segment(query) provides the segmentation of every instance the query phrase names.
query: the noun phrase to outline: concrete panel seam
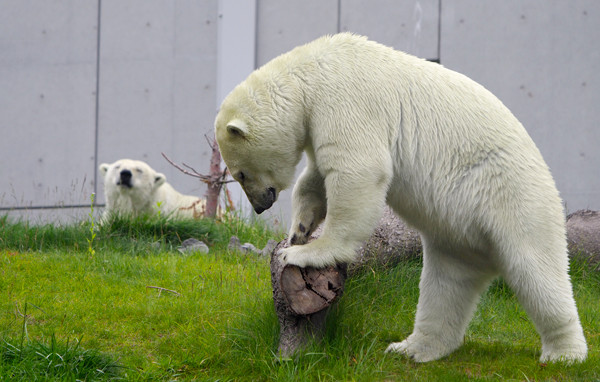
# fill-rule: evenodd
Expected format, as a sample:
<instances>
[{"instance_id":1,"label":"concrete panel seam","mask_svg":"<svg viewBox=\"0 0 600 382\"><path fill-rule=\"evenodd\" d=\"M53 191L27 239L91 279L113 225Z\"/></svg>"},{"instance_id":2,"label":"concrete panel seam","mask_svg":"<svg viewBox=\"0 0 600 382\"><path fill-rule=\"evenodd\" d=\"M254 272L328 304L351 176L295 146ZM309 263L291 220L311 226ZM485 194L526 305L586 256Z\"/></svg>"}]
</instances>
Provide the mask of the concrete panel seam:
<instances>
[{"instance_id":1,"label":"concrete panel seam","mask_svg":"<svg viewBox=\"0 0 600 382\"><path fill-rule=\"evenodd\" d=\"M99 126L100 90L100 75L101 31L101 18L102 0L98 0L97 15L97 40L96 55L97 53L96 62L96 70L95 109L94 154L94 184L93 191L96 196L98 195L98 157L99 149L98 145L99 135Z\"/></svg>"}]
</instances>

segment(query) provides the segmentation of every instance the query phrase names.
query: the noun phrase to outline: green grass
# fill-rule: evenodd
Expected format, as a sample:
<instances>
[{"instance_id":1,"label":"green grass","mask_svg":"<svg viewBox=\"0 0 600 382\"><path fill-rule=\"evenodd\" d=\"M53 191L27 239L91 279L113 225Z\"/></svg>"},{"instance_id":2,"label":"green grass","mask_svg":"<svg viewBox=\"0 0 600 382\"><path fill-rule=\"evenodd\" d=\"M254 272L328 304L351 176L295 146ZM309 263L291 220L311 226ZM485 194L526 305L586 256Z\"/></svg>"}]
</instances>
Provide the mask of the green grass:
<instances>
[{"instance_id":1,"label":"green grass","mask_svg":"<svg viewBox=\"0 0 600 382\"><path fill-rule=\"evenodd\" d=\"M94 250L123 252L135 255L146 251L157 250L161 251L174 249L185 239L193 237L221 250L226 248L231 235L236 235L243 239L254 239L261 245L272 236L265 224L259 221L252 225L246 224L234 217L222 222L209 219L172 221L165 218L155 218L143 217L132 219L124 217L116 217L105 224L100 225L96 222L93 237L90 231L91 223L87 221L77 224L64 226L44 225L31 225L26 222L12 222L5 216L0 218L0 249L19 251L57 251L76 252L85 250L89 251L90 241Z\"/></svg>"},{"instance_id":2,"label":"green grass","mask_svg":"<svg viewBox=\"0 0 600 382\"><path fill-rule=\"evenodd\" d=\"M165 381L169 380L312 381L468 380L579 381L600 380L600 275L585 264L575 262L571 267L576 297L590 352L587 362L568 366L561 364L539 365L540 341L530 321L504 283L497 281L483 297L461 348L445 359L427 364L416 364L399 355L383 354L388 342L401 340L411 332L418 295L419 261L413 261L391 268L366 268L347 281L345 293L340 302L330 313L325 336L321 342L312 344L293 361L278 360L275 354L279 327L272 304L269 263L265 257L228 252L227 243L231 234L262 248L269 238L281 239L260 223L248 224L233 219L224 223L208 221L178 222L156 219L120 219L98 228L93 243L94 255L88 250L89 222L68 226L31 226L0 218L0 380L89 380ZM189 236L204 240L212 247L210 254L181 255L175 248Z\"/></svg>"},{"instance_id":3,"label":"green grass","mask_svg":"<svg viewBox=\"0 0 600 382\"><path fill-rule=\"evenodd\" d=\"M5 339L0 345L0 379L20 381L50 380L54 379L63 380L79 380L118 379L120 374L120 366L108 356L100 354L95 350L85 350L79 348L80 340L62 343L58 342L53 334L48 343L41 341L26 341L23 335L19 342L12 343Z\"/></svg>"}]
</instances>

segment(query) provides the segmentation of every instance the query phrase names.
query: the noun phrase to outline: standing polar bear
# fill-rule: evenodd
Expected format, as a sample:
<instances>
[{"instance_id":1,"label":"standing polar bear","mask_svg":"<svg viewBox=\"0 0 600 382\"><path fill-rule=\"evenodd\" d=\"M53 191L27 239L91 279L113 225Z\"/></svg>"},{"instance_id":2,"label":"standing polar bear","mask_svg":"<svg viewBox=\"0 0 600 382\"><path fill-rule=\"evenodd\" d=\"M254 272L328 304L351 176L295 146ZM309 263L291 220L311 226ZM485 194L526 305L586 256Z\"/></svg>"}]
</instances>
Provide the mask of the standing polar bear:
<instances>
[{"instance_id":1,"label":"standing polar bear","mask_svg":"<svg viewBox=\"0 0 600 382\"><path fill-rule=\"evenodd\" d=\"M499 100L480 85L461 74L349 33L324 37L279 56L250 75L226 97L215 120L216 136L223 158L234 178L241 184L257 214L271 207L280 191L288 187L304 150L308 163L292 191L293 218L289 236L292 246L282 251L284 263L317 267L353 261L357 247L372 233L386 202L404 219L421 232L424 247L422 276L414 330L403 342L389 344L387 351L404 353L420 363L439 359L459 347L482 291L499 275L504 277L535 324L542 340L541 361L581 361L587 357L587 348L569 280L564 216L560 197L546 163L521 124ZM324 220L323 232L319 238L307 244L310 233Z\"/></svg>"},{"instance_id":2,"label":"standing polar bear","mask_svg":"<svg viewBox=\"0 0 600 382\"><path fill-rule=\"evenodd\" d=\"M104 163L99 166L100 172L104 179L104 187L106 202L106 208L103 216L104 220L113 214L126 214L135 216L156 214L158 211L170 217L181 218L199 218L204 216L205 210L205 200L194 196L184 195L175 190L166 180L165 174L158 173L146 163L142 161L127 159L122 159L110 164Z\"/></svg>"}]
</instances>

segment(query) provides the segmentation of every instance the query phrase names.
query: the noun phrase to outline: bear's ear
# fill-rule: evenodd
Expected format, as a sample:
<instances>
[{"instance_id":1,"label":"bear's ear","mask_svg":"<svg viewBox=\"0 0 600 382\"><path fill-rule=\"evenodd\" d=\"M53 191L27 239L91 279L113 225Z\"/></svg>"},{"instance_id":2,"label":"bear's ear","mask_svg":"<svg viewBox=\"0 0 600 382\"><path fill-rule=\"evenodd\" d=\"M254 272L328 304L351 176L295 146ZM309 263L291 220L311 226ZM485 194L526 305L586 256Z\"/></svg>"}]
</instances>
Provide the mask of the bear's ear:
<instances>
[{"instance_id":1,"label":"bear's ear","mask_svg":"<svg viewBox=\"0 0 600 382\"><path fill-rule=\"evenodd\" d=\"M245 122L239 119L234 119L227 124L227 130L230 135L237 136L244 138L248 135L249 132L248 127Z\"/></svg>"},{"instance_id":2,"label":"bear's ear","mask_svg":"<svg viewBox=\"0 0 600 382\"><path fill-rule=\"evenodd\" d=\"M165 183L166 182L166 178L164 174L160 173L156 173L154 177L154 186L157 187Z\"/></svg>"},{"instance_id":3,"label":"bear's ear","mask_svg":"<svg viewBox=\"0 0 600 382\"><path fill-rule=\"evenodd\" d=\"M99 168L100 172L103 177L105 177L109 169L110 165L106 163L104 163L99 166Z\"/></svg>"}]
</instances>

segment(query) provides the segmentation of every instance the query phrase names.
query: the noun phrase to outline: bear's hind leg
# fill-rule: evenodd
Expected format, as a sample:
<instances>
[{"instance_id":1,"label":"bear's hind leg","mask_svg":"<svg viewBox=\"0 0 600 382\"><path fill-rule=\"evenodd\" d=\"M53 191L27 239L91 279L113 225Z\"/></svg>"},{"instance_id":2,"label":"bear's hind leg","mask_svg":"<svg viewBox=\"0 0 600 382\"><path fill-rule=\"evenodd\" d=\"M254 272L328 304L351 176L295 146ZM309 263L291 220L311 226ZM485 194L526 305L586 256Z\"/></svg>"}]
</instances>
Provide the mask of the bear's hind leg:
<instances>
[{"instance_id":1,"label":"bear's hind leg","mask_svg":"<svg viewBox=\"0 0 600 382\"><path fill-rule=\"evenodd\" d=\"M417 362L426 362L436 360L449 354L462 345L465 332L481 294L489 284L495 273L491 269L485 270L464 262L425 243L423 262L423 268L420 283L420 292L413 333L402 342L390 344L385 352L396 352L405 354Z\"/></svg>"},{"instance_id":2,"label":"bear's hind leg","mask_svg":"<svg viewBox=\"0 0 600 382\"><path fill-rule=\"evenodd\" d=\"M534 251L524 251L513 253L512 263L504 267L503 276L534 323L542 341L542 349L541 362L564 361L569 362L586 360L587 354L587 347L577 310L568 273L567 258L565 253L559 256L541 256Z\"/></svg>"}]
</instances>

